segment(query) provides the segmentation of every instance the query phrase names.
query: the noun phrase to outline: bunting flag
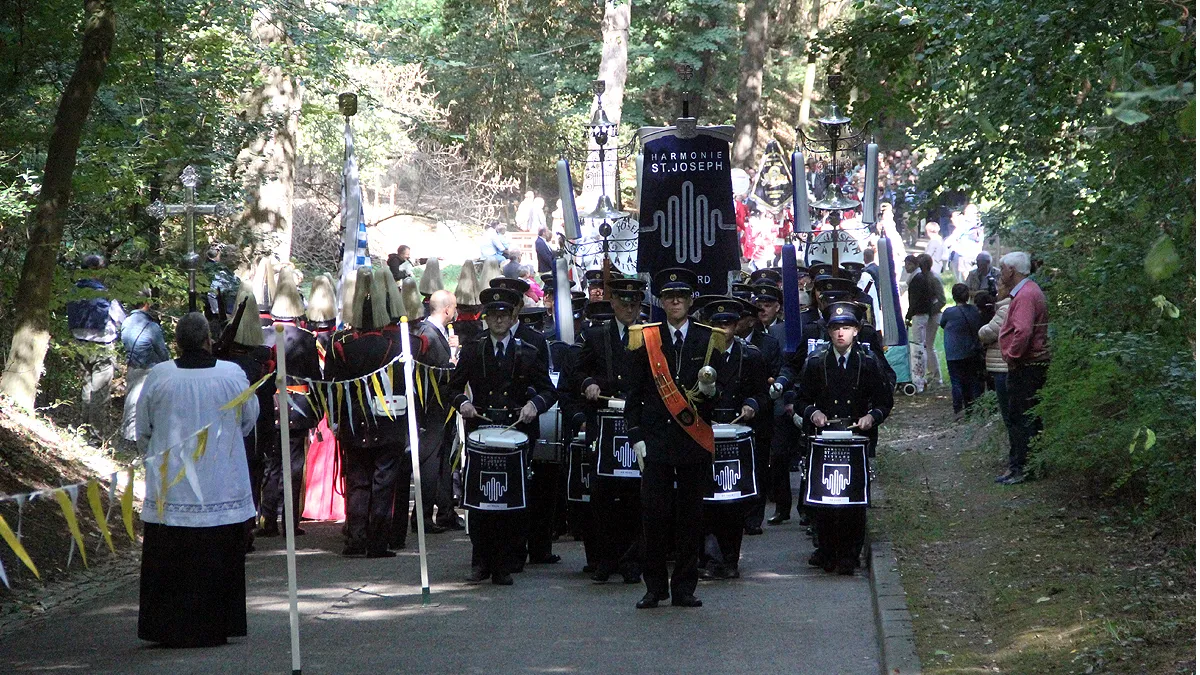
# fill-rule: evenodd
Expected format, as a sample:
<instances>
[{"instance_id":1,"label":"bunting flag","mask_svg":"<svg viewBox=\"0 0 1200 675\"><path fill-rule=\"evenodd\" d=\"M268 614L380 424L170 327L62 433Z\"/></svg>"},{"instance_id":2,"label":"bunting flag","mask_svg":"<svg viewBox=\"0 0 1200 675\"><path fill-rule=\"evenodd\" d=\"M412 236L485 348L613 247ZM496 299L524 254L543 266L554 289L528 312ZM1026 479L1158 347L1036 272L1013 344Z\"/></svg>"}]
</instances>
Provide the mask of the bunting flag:
<instances>
[{"instance_id":1,"label":"bunting flag","mask_svg":"<svg viewBox=\"0 0 1200 675\"><path fill-rule=\"evenodd\" d=\"M79 551L86 569L88 564L82 535L75 514L74 499L77 495L78 485L69 487L57 489L52 492L61 509L69 530ZM69 497L68 492L73 493Z\"/></svg>"},{"instance_id":2,"label":"bunting flag","mask_svg":"<svg viewBox=\"0 0 1200 675\"><path fill-rule=\"evenodd\" d=\"M0 516L0 536L8 545L21 562L40 580L40 573L17 536L13 532L3 517L4 516Z\"/></svg>"},{"instance_id":3,"label":"bunting flag","mask_svg":"<svg viewBox=\"0 0 1200 675\"><path fill-rule=\"evenodd\" d=\"M136 537L133 523L134 469L131 467L127 469L127 486L121 497L121 504L122 518L128 535L131 541L136 542Z\"/></svg>"},{"instance_id":4,"label":"bunting flag","mask_svg":"<svg viewBox=\"0 0 1200 675\"><path fill-rule=\"evenodd\" d=\"M105 542L109 548L111 552L115 553L115 548L113 544L110 531L108 527L107 520L100 497L100 492L98 482L93 478L87 482L87 497L93 513Z\"/></svg>"}]
</instances>

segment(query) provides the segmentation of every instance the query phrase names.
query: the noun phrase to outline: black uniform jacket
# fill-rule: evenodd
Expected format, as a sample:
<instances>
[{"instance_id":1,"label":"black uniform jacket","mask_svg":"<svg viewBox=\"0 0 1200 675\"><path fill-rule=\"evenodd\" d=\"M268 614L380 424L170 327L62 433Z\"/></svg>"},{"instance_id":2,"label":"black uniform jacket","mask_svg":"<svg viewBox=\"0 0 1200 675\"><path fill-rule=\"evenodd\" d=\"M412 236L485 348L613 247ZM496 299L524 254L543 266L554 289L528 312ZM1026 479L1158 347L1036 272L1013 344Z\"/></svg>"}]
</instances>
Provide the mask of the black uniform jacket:
<instances>
[{"instance_id":1,"label":"black uniform jacket","mask_svg":"<svg viewBox=\"0 0 1200 675\"><path fill-rule=\"evenodd\" d=\"M360 331L349 329L339 331L332 336L330 353L326 356L325 379L339 381L349 380L369 374L388 364L401 354L402 347L398 331L381 329ZM374 415L364 388L362 402L358 397L361 383L351 383L349 398L341 383L333 387L343 387L341 409L334 414L338 439L342 442L355 447L373 447L394 443L403 443L407 437L407 421L404 416ZM391 380L392 394L404 394L404 383L398 363ZM336 406L336 398L328 404Z\"/></svg>"},{"instance_id":2,"label":"black uniform jacket","mask_svg":"<svg viewBox=\"0 0 1200 675\"><path fill-rule=\"evenodd\" d=\"M305 378L311 380L321 380L321 374L316 335L291 323L284 323L284 336L286 364L290 402L288 419L290 429L303 431L317 427L319 419L312 402L313 391L309 391L308 385L290 378ZM269 347L277 348L273 325L268 330L263 342ZM276 411L274 426L278 427L277 403L272 409Z\"/></svg>"},{"instance_id":3,"label":"black uniform jacket","mask_svg":"<svg viewBox=\"0 0 1200 675\"><path fill-rule=\"evenodd\" d=\"M587 418L589 439L594 438L598 431L597 411L608 406L604 400L589 402L584 396L584 391L592 384L599 386L601 395L626 399L632 384L632 356L627 347L627 342L622 341L618 324L614 319L589 327L582 331L578 362L573 374L571 390L579 399Z\"/></svg>"},{"instance_id":4,"label":"black uniform jacket","mask_svg":"<svg viewBox=\"0 0 1200 675\"><path fill-rule=\"evenodd\" d=\"M717 393L714 416L714 422L729 423L741 413L742 406L750 406L755 412L755 420L740 422L747 425L758 425L758 412L770 410L767 389L768 370L761 352L753 346L735 337L728 351L713 354L711 364L717 371Z\"/></svg>"},{"instance_id":5,"label":"black uniform jacket","mask_svg":"<svg viewBox=\"0 0 1200 675\"><path fill-rule=\"evenodd\" d=\"M535 346L510 336L505 357L497 361L491 338L485 335L470 346L462 349L457 366L450 380L449 395L455 410L469 399L480 414L506 426L511 420L506 418L503 422L488 411L504 410L514 419L521 408L528 402L533 402L539 415L549 409L558 399L550 378L547 363ZM533 441L538 437L538 420L517 427ZM470 385L470 397L463 392ZM476 427L479 423L469 420Z\"/></svg>"},{"instance_id":6,"label":"black uniform jacket","mask_svg":"<svg viewBox=\"0 0 1200 675\"><path fill-rule=\"evenodd\" d=\"M632 445L644 440L647 448L647 460L674 465L696 464L711 461L710 453L694 441L672 417L659 395L651 373L645 344L628 354L631 370L631 384L625 409L627 435ZM696 385L699 370L705 365L705 358L712 331L709 327L691 321L680 356L675 358L672 331L667 323L646 326L643 331L659 331L662 337L662 352L668 363L669 370L681 393L685 393ZM711 422L716 399L701 396L696 410L704 421Z\"/></svg>"},{"instance_id":7,"label":"black uniform jacket","mask_svg":"<svg viewBox=\"0 0 1200 675\"><path fill-rule=\"evenodd\" d=\"M830 346L818 350L806 360L802 374L796 388L795 410L809 423L815 411L822 411L829 419L846 418L852 423L868 413L874 418L874 425L865 435L871 439L871 447L874 448L878 435L878 427L889 415L893 406L893 385L889 384L876 359L865 352L856 341L848 353L847 368L838 367L836 351Z\"/></svg>"},{"instance_id":8,"label":"black uniform jacket","mask_svg":"<svg viewBox=\"0 0 1200 675\"><path fill-rule=\"evenodd\" d=\"M266 375L275 371L274 349L264 346L251 347L233 343L221 349L216 356L221 359L235 363L242 369L251 385L257 382ZM256 425L256 431L260 437L273 433L277 423L278 416L274 415L275 423L272 417L276 409L274 404L276 389L274 378L270 378L256 390L260 410Z\"/></svg>"}]
</instances>

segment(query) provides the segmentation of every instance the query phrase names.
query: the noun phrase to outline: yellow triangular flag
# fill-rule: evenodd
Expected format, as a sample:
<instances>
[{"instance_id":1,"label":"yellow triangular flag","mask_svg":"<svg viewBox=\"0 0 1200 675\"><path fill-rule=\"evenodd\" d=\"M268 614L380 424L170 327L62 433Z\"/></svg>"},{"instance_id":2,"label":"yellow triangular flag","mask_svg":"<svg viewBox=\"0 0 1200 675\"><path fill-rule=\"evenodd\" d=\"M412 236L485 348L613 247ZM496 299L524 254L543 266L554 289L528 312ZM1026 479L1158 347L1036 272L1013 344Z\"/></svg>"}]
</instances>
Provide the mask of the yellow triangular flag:
<instances>
[{"instance_id":1,"label":"yellow triangular flag","mask_svg":"<svg viewBox=\"0 0 1200 675\"><path fill-rule=\"evenodd\" d=\"M60 506L70 532L75 541L86 569L88 566L85 549L82 536L74 511L74 505L72 504L65 488L61 488L53 491L53 495Z\"/></svg>"},{"instance_id":2,"label":"yellow triangular flag","mask_svg":"<svg viewBox=\"0 0 1200 675\"><path fill-rule=\"evenodd\" d=\"M165 451L161 455L161 463L159 467L159 494L157 495L156 506L158 520L161 524L164 515L168 476L167 475L168 470L169 452Z\"/></svg>"},{"instance_id":3,"label":"yellow triangular flag","mask_svg":"<svg viewBox=\"0 0 1200 675\"><path fill-rule=\"evenodd\" d=\"M136 542L136 538L133 523L133 510L134 470L131 466L127 472L127 486L121 497L121 504L122 518L128 535L131 540Z\"/></svg>"},{"instance_id":4,"label":"yellow triangular flag","mask_svg":"<svg viewBox=\"0 0 1200 675\"><path fill-rule=\"evenodd\" d=\"M221 407L220 410L230 410L238 408L248 400L257 390L261 386L269 379L275 375L275 372L265 374L262 378L240 393L233 399Z\"/></svg>"},{"instance_id":5,"label":"yellow triangular flag","mask_svg":"<svg viewBox=\"0 0 1200 675\"><path fill-rule=\"evenodd\" d=\"M93 514L96 520L103 537L111 552L115 553L115 548L113 544L107 521L100 498L100 492L98 483L95 478L88 480L87 491L87 497Z\"/></svg>"},{"instance_id":6,"label":"yellow triangular flag","mask_svg":"<svg viewBox=\"0 0 1200 675\"><path fill-rule=\"evenodd\" d=\"M197 461L203 457L206 452L207 444L210 428L207 426L197 433L197 444L196 449L193 454L193 459Z\"/></svg>"},{"instance_id":7,"label":"yellow triangular flag","mask_svg":"<svg viewBox=\"0 0 1200 675\"><path fill-rule=\"evenodd\" d=\"M29 556L24 547L8 525L2 516L0 516L0 536L9 546L18 558L22 562L27 566L38 579L40 579L40 575L35 565Z\"/></svg>"}]
</instances>

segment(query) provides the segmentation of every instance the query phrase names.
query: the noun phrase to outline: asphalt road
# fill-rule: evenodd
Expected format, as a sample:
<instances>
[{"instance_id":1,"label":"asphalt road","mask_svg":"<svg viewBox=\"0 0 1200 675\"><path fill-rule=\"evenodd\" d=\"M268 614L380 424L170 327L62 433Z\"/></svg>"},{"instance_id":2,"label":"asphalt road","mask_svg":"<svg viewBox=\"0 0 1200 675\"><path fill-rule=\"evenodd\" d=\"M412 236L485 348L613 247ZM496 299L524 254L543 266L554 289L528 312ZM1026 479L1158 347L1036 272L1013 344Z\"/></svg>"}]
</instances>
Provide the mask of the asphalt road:
<instances>
[{"instance_id":1,"label":"asphalt road","mask_svg":"<svg viewBox=\"0 0 1200 675\"><path fill-rule=\"evenodd\" d=\"M863 571L851 577L832 576L805 566L811 546L794 519L744 543L740 580L703 582L697 592L704 607L635 610L645 586L616 583L597 585L580 572L584 563L582 545L570 540L554 545L564 562L550 566L528 566L511 587L462 584L469 567L469 542L462 532L428 536L433 606L422 606L416 536L410 536L408 549L395 559L347 559L340 557L339 524L307 523L307 535L297 539L303 670L309 673L863 673L879 673L879 651L868 583ZM286 569L282 539L259 540L259 550L247 558L249 635L217 649L165 650L137 640L137 577L118 582L111 592L75 607L61 609L39 623L6 636L0 644L0 672L247 673L290 671Z\"/></svg>"}]
</instances>

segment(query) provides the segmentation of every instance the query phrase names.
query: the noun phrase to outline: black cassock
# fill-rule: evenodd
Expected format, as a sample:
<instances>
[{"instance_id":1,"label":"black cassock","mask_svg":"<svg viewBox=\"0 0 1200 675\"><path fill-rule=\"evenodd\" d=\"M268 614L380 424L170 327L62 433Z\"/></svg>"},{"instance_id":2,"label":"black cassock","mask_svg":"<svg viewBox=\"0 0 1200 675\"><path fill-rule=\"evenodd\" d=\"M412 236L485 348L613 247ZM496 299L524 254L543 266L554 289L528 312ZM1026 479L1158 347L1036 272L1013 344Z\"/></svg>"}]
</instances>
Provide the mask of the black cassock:
<instances>
[{"instance_id":1,"label":"black cassock","mask_svg":"<svg viewBox=\"0 0 1200 675\"><path fill-rule=\"evenodd\" d=\"M893 405L893 386L875 358L854 342L847 354L846 367L839 366L836 352L832 346L818 350L806 360L796 391L795 410L810 424L813 413L819 410L829 419L846 418L852 423L869 413L874 419L874 425L865 435L869 438L872 455L878 436L878 428L890 413ZM865 535L866 506L848 506L844 507L813 507L817 556L824 561L852 561L856 566Z\"/></svg>"}]
</instances>

